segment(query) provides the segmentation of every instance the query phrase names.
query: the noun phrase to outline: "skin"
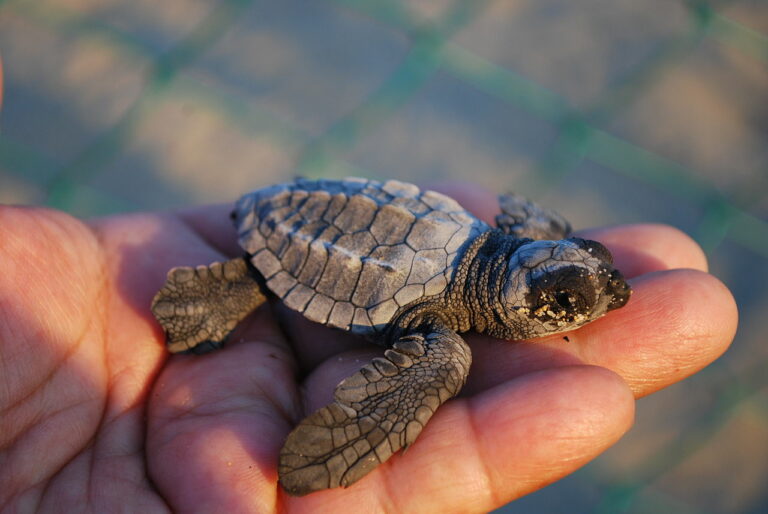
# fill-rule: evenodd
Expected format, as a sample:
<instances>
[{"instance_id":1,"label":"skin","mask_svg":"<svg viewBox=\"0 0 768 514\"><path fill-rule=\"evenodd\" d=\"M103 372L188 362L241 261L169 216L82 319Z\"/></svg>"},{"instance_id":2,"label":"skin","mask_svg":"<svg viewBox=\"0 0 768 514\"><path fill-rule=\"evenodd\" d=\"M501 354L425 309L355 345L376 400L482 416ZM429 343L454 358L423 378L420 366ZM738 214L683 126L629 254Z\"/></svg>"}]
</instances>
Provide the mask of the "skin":
<instances>
[{"instance_id":1,"label":"skin","mask_svg":"<svg viewBox=\"0 0 768 514\"><path fill-rule=\"evenodd\" d=\"M301 498L289 498L275 485L278 450L290 429L306 413L328 402L335 384L381 350L359 344L353 337L296 319L280 308L263 308L243 324L225 348L204 357L166 354L162 335L148 308L171 266L200 264L239 255L225 205L176 213L127 215L85 222L56 211L39 208L1 206L0 213L0 395L0 510L12 512L50 511L317 512L371 511L426 512L486 512L574 471L617 441L633 424L634 398L655 392L698 371L718 357L729 346L736 328L737 312L732 296L718 280L707 274L703 252L683 233L665 226L639 225L590 230L578 235L602 241L616 255L617 265L630 278L634 293L629 305L575 332L530 342L511 344L478 336L468 336L475 361L463 395L440 408L413 447L389 460L352 488L324 491ZM494 195L466 184L440 187L490 222ZM286 332L278 330L275 319L286 320Z\"/></svg>"}]
</instances>

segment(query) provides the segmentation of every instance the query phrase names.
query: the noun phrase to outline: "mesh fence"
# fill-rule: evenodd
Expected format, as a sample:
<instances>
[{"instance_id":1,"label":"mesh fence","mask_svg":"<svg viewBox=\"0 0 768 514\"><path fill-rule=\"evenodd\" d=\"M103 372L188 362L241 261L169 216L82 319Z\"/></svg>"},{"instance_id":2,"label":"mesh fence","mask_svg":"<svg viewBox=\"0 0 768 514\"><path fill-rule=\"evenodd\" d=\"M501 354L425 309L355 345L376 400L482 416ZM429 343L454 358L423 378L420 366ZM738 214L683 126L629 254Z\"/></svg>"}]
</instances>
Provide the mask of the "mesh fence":
<instances>
[{"instance_id":1,"label":"mesh fence","mask_svg":"<svg viewBox=\"0 0 768 514\"><path fill-rule=\"evenodd\" d=\"M0 0L0 48L4 56L6 88L0 146L0 200L44 204L86 216L231 199L244 189L297 175L394 177L415 180L474 178L492 187L520 186L527 195L551 199L578 222L662 221L684 228L706 249L714 272L733 289L741 310L741 329L733 350L704 373L640 403L639 425L618 447L569 479L506 508L510 512L569 506L584 511L759 512L768 505L767 353L759 314L768 306L768 260L768 153L766 139L768 93L768 8L761 2L585 2L576 8L567 2L420 1L416 2L329 0L325 2L171 1L159 8L153 2ZM734 468L746 471L734 481Z\"/></svg>"}]
</instances>

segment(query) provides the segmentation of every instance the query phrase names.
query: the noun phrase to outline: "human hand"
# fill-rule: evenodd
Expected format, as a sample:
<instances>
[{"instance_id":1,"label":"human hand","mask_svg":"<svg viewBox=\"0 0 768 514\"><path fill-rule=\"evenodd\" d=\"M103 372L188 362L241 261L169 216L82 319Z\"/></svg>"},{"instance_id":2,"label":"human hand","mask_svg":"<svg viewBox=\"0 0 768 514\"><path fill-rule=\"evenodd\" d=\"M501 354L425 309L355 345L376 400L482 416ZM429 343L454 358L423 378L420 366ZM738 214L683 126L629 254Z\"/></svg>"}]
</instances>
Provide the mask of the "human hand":
<instances>
[{"instance_id":1,"label":"human hand","mask_svg":"<svg viewBox=\"0 0 768 514\"><path fill-rule=\"evenodd\" d=\"M330 401L334 385L380 352L348 335L309 323L280 308L262 308L232 336L230 345L205 356L166 355L161 332L149 312L150 301L172 266L203 264L241 254L227 216L228 205L171 214L128 215L83 223L59 212L30 208L0 207L0 417L0 505L11 511L91 509L95 510L268 512L279 508L291 511L488 511L574 471L613 444L633 423L634 398L659 390L701 369L724 351L735 333L736 309L729 291L707 273L703 253L688 237L669 227L642 225L593 230L578 235L603 242L614 254L617 266L631 281L634 293L628 305L579 330L530 342L510 343L469 335L474 365L462 394L439 409L411 449L395 456L349 489L326 490L301 498L287 497L276 484L277 455L285 437L301 416ZM489 193L465 186L442 189L488 220L494 203ZM282 319L285 334L274 320Z\"/></svg>"}]
</instances>

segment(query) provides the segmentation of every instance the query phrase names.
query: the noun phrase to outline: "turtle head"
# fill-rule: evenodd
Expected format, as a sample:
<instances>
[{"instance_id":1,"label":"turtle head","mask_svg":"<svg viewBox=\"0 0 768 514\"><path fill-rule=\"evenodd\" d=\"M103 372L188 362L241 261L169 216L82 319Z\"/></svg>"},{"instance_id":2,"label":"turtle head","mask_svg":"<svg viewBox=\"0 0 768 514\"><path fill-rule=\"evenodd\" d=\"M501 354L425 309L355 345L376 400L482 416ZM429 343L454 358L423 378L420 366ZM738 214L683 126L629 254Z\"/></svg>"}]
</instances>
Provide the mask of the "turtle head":
<instances>
[{"instance_id":1,"label":"turtle head","mask_svg":"<svg viewBox=\"0 0 768 514\"><path fill-rule=\"evenodd\" d=\"M574 329L626 304L631 294L631 289L620 272L613 267L613 259L609 251L599 242L577 238L556 241L539 240L528 242L518 247L510 257L504 283L501 289L501 302L505 315L522 335L517 337L535 337Z\"/></svg>"}]
</instances>

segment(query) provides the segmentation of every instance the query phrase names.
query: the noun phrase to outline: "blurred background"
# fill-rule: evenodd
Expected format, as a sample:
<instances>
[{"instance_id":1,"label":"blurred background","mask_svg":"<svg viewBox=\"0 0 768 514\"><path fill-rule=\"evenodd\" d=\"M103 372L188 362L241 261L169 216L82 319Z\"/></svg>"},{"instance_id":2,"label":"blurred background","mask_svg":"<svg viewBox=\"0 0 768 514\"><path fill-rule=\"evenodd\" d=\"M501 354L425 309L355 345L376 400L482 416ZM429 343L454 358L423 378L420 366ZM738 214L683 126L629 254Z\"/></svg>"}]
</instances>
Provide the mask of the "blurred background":
<instances>
[{"instance_id":1,"label":"blurred background","mask_svg":"<svg viewBox=\"0 0 768 514\"><path fill-rule=\"evenodd\" d=\"M297 176L396 178L416 182L450 179L471 180L497 191L513 189L557 208L578 227L647 221L669 223L689 233L706 249L713 272L733 290L742 318L735 343L725 356L698 375L639 402L636 426L618 445L574 475L503 508L499 512L585 512L768 513L768 347L763 330L768 303L768 1L598 0L409 0L278 0L0 0L0 50L5 66L5 97L0 119L0 202L49 205L84 217L234 200L244 191Z\"/></svg>"}]
</instances>

